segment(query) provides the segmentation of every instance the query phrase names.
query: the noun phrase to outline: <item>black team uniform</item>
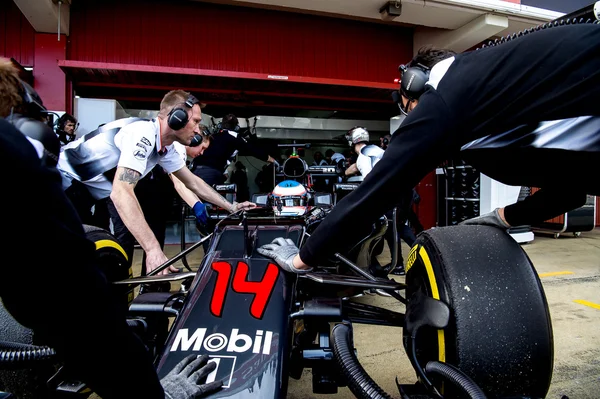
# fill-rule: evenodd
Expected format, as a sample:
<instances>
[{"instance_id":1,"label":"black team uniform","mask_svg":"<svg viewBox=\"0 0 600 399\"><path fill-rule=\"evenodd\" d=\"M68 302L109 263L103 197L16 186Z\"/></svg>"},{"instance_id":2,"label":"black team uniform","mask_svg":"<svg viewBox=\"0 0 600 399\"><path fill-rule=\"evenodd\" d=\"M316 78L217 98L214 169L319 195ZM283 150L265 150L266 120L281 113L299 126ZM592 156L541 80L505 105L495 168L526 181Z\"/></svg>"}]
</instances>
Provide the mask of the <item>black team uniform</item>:
<instances>
[{"instance_id":1,"label":"black team uniform","mask_svg":"<svg viewBox=\"0 0 600 399\"><path fill-rule=\"evenodd\" d=\"M391 209L400 192L415 187L424 176L442 162L460 151L462 145L481 137L503 133L523 125L533 125L546 121L600 114L600 26L592 23L554 27L533 32L499 45L457 55L447 70L432 70L429 79L435 86L428 85L418 104L395 133L383 157L356 190L345 198L342 206L335 207L300 250L300 259L313 267L323 263L331 253L347 250L347 244L358 241L361 232L380 216L382 209ZM504 155L504 162L521 162L531 169L520 168L522 185L541 187L540 191L526 200L505 208L505 216L511 225L530 224L564 212L584 203L586 194L600 195L600 182L595 174L600 156L600 134L596 133L580 151L531 151L525 159L513 159L509 150ZM557 201L551 194L562 189L563 200ZM517 171L509 177L520 179ZM473 164L484 173L486 168Z\"/></svg>"}]
</instances>

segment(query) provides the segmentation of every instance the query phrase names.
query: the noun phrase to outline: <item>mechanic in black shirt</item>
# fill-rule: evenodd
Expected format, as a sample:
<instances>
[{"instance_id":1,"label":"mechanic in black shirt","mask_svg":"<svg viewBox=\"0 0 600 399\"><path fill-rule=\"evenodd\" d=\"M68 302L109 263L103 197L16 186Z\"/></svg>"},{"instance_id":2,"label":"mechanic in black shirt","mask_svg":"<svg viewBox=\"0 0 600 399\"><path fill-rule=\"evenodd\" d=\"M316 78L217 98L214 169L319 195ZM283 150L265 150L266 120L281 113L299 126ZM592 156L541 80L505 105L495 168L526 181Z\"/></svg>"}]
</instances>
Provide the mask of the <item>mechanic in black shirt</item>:
<instances>
[{"instance_id":1,"label":"mechanic in black shirt","mask_svg":"<svg viewBox=\"0 0 600 399\"><path fill-rule=\"evenodd\" d=\"M76 132L78 125L77 119L73 116L68 113L64 113L57 121L56 128L56 133L62 146L65 145L75 140L76 136Z\"/></svg>"},{"instance_id":2,"label":"mechanic in black shirt","mask_svg":"<svg viewBox=\"0 0 600 399\"><path fill-rule=\"evenodd\" d=\"M239 152L245 155L251 155L266 162L274 163L275 159L262 149L249 143L239 135L239 126L237 117L232 114L228 114L223 117L216 133L212 135L211 145L207 148L202 156L195 158L193 163L192 172L201 178L207 183L212 186L216 184L223 184L226 179L224 173L228 165L228 161L234 157Z\"/></svg>"},{"instance_id":3,"label":"mechanic in black shirt","mask_svg":"<svg viewBox=\"0 0 600 399\"><path fill-rule=\"evenodd\" d=\"M535 29L499 44L460 54L434 49L422 49L403 71L401 85L402 110L409 114L395 133L383 157L359 187L346 197L342 205L334 208L309 238L300 251L292 245L269 244L258 252L276 260L281 267L291 272L303 272L326 261L333 253L347 250L348 246L360 239L359 234L381 215L381 210L391 208L399 190L412 188L428 173L443 161L459 152L462 146L484 136L501 134L523 125L537 124L544 121L600 114L600 25L583 23ZM527 219L530 225L538 221L531 219L553 217L584 203L584 193L600 195L598 179L582 172L597 170L600 134L596 133L589 138L591 151L581 150L577 152L555 151L552 164L534 162L528 171L534 186L543 187L545 183L571 190L566 197L572 201L562 200L546 212L555 215L518 211L519 222L512 220L510 214L519 203L507 207L503 216L497 211L482 223L501 225L497 222L504 216L506 225L521 224ZM510 150L504 154L504 161L512 160ZM556 198L546 198L551 204Z\"/></svg>"},{"instance_id":4,"label":"mechanic in black shirt","mask_svg":"<svg viewBox=\"0 0 600 399\"><path fill-rule=\"evenodd\" d=\"M7 187L15 188L10 195L0 195L1 222L11 230L1 242L0 249L4 254L13 253L20 257L14 262L3 262L0 283L0 297L4 306L20 324L34 331L39 342L54 348L74 378L80 379L104 399L120 398L187 399L200 393L218 389L220 385L190 383L184 376L190 369L180 372L179 368L159 381L150 355L141 341L128 327L124 311L113 298L104 275L95 265L95 244L86 238L82 224L75 209L63 191L61 175L56 167L60 150L59 140L50 127L41 122L46 110L40 97L31 87L19 79L17 70L9 60L0 58L0 162L4 170L10 170L4 181ZM178 365L209 371L215 367L206 364L206 358L193 363L191 358L187 358ZM0 327L0 341L6 331Z\"/></svg>"}]
</instances>

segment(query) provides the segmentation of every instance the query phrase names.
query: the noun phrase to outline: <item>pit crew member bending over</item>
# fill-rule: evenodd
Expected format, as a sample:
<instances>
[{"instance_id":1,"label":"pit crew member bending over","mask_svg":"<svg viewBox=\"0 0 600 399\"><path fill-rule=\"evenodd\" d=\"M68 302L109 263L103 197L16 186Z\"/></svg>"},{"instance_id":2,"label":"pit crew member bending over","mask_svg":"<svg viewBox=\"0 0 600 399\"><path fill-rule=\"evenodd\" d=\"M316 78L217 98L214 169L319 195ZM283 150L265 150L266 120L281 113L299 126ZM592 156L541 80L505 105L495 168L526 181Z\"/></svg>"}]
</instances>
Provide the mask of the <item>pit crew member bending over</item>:
<instances>
[{"instance_id":1,"label":"pit crew member bending over","mask_svg":"<svg viewBox=\"0 0 600 399\"><path fill-rule=\"evenodd\" d=\"M382 209L389 209L395 204L394 192L400 189L410 190L428 173L449 157L458 155L462 146L484 136L501 134L515 129L513 133L518 137L521 132L516 128L546 121L600 114L600 24L570 24L535 30L493 46L460 54L424 47L402 71L401 92L402 108L408 115L396 132L383 157L357 189L347 196L340 205L334 208L309 238L300 251L288 243L258 250L264 255L273 258L283 269L294 272L303 272L323 263L335 252L343 252L360 238L360 233L379 217ZM600 184L598 180L580 171L597 170L600 134L588 136L589 151L583 142L578 151L555 151L552 163L563 167L550 169L547 163L534 163L528 171L531 185L543 188L530 199L507 207L503 213L499 211L475 222L499 225L534 224L582 205L586 194L600 195ZM543 206L544 212L528 212L538 193L543 193L545 185L568 188L568 194L558 203L554 197L545 199L551 206ZM513 153L508 147L503 158L509 160Z\"/></svg>"},{"instance_id":2,"label":"pit crew member bending over","mask_svg":"<svg viewBox=\"0 0 600 399\"><path fill-rule=\"evenodd\" d=\"M158 164L162 166L167 173L171 173L200 198L232 213L240 210L254 208L255 204L248 202L231 204L200 178L191 173L173 146L174 141L188 146L199 132L199 125L202 119L201 109L197 99L189 93L181 90L174 90L167 93L161 102L158 118L151 120L140 120L136 118L122 119L106 124L64 147L59 163L66 189L72 179L79 180L87 186L93 196L98 199L109 197L108 206L116 235L131 259L134 248L134 241L128 238L130 232L146 253L146 269L150 272L168 260L156 238L145 219L134 191L137 182ZM178 270L172 266L161 273L174 272Z\"/></svg>"},{"instance_id":3,"label":"pit crew member bending over","mask_svg":"<svg viewBox=\"0 0 600 399\"><path fill-rule=\"evenodd\" d=\"M17 70L9 60L0 58L0 160L3 169L20 171L7 174L4 184L20 188L9 194L0 196L0 207L5 210L2 221L12 230L0 243L1 252L23 254L22 258L15 264L4 263L0 280L0 295L3 305L20 324L33 330L37 337L57 351L74 378L80 379L104 399L122 398L175 399L187 399L219 389L220 383L200 384L187 378L196 371L205 376L214 369L205 356L197 359L187 357L168 375L159 381L150 356L143 344L127 325L123 308L115 303L105 277L95 264L95 245L87 239L76 211L62 189L61 177L55 166L59 156L60 142L52 130L40 120L46 110L40 97L31 87L19 79ZM39 207L40 197L44 200L44 212L31 212ZM29 288L24 291L20 283L25 281ZM27 240L33 234L39 239Z\"/></svg>"}]
</instances>

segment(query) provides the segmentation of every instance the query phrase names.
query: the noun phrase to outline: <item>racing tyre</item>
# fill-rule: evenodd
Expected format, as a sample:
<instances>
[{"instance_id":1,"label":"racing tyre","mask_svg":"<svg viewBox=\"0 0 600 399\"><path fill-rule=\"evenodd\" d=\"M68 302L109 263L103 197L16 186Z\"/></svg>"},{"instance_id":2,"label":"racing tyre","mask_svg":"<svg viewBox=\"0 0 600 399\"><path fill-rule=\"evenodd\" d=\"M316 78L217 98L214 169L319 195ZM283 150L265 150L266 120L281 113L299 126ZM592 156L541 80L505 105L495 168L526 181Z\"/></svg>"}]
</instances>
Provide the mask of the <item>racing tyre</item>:
<instances>
[{"instance_id":1,"label":"racing tyre","mask_svg":"<svg viewBox=\"0 0 600 399\"><path fill-rule=\"evenodd\" d=\"M95 243L97 265L105 275L109 282L128 279L133 277L132 269L126 253L116 238L108 231L98 227L88 225L84 225L84 230L87 238L91 241ZM112 286L113 292L117 297L118 302L128 307L134 299L134 293L128 289L126 285L122 286Z\"/></svg>"},{"instance_id":2,"label":"racing tyre","mask_svg":"<svg viewBox=\"0 0 600 399\"><path fill-rule=\"evenodd\" d=\"M9 391L21 399L50 398L61 396L47 390L46 382L57 371L60 364L53 362L53 357L47 359L39 354L46 348L33 331L17 322L4 307L0 300L0 340L8 347L13 343L18 347L25 345L32 345L31 350L23 350L21 355L32 359L25 368L19 368L3 369L0 361L0 391ZM108 281L115 281L132 277L132 271L125 252L114 236L105 230L94 226L84 225L84 230L87 238L95 243L97 264L105 275ZM133 293L125 292L126 288L119 287L114 289L114 294L120 296L119 300L125 307L133 300ZM0 344L0 360L6 361L12 353Z\"/></svg>"},{"instance_id":3,"label":"racing tyre","mask_svg":"<svg viewBox=\"0 0 600 399\"><path fill-rule=\"evenodd\" d=\"M553 367L553 337L550 317L544 291L530 259L514 239L498 228L486 226L459 226L430 229L420 234L407 259L406 274L408 309L411 305L411 296L419 291L430 297L443 301L450 309L450 318L447 327L438 330L431 327L424 327L418 330L416 340L416 353L419 364L424 368L428 361L438 361L452 364L470 377L490 397L520 397L545 398L550 385ZM449 383L442 384L439 377L428 376L445 397L458 397L458 390L454 391ZM404 344L408 353L410 339L404 330Z\"/></svg>"}]
</instances>

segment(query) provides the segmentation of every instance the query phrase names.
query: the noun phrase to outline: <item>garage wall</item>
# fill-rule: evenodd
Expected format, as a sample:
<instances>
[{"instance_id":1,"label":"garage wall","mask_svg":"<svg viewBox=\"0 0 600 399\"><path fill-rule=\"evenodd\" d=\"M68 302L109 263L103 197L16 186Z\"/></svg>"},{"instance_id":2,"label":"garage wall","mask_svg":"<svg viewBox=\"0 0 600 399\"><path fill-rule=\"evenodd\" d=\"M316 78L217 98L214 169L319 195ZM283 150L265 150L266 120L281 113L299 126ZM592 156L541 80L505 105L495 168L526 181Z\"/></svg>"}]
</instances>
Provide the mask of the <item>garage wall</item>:
<instances>
[{"instance_id":1,"label":"garage wall","mask_svg":"<svg viewBox=\"0 0 600 399\"><path fill-rule=\"evenodd\" d=\"M33 28L12 0L0 0L0 56L14 59L23 66L30 67L34 65L34 49L35 33Z\"/></svg>"},{"instance_id":2,"label":"garage wall","mask_svg":"<svg viewBox=\"0 0 600 399\"><path fill-rule=\"evenodd\" d=\"M67 57L71 60L183 67L244 72L385 82L391 82L398 77L397 66L411 59L412 51L412 29L373 23L268 10L195 2L141 0L115 1L80 1L73 1L71 9L70 44Z\"/></svg>"}]
</instances>

